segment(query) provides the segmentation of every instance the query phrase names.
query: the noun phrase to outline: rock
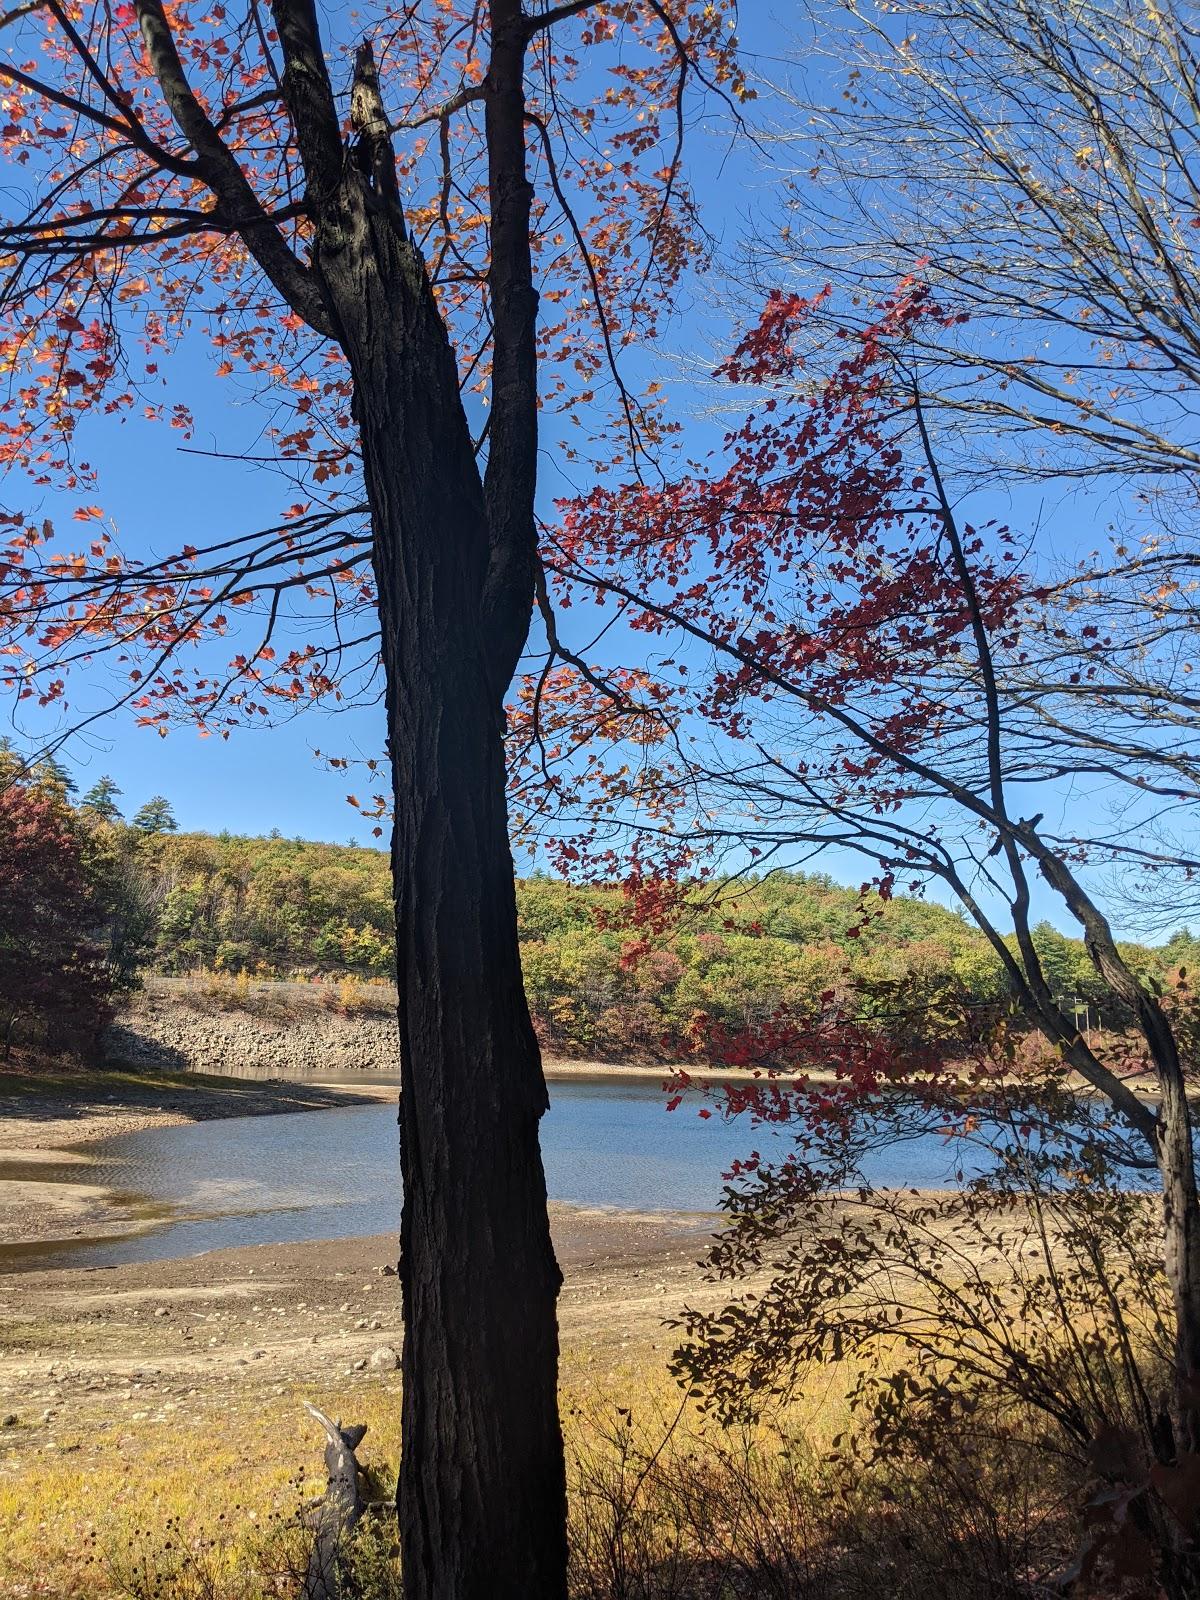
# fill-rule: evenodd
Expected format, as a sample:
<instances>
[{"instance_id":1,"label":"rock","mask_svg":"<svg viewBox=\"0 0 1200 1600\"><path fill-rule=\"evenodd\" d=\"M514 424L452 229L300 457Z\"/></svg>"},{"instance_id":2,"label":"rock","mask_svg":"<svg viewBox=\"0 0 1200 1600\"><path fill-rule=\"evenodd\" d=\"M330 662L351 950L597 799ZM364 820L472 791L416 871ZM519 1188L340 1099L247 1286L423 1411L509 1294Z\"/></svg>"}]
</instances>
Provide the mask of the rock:
<instances>
[{"instance_id":1,"label":"rock","mask_svg":"<svg viewBox=\"0 0 1200 1600\"><path fill-rule=\"evenodd\" d=\"M169 1310L165 1307L160 1306L155 1308L153 1315L157 1318L165 1318L170 1315Z\"/></svg>"},{"instance_id":2,"label":"rock","mask_svg":"<svg viewBox=\"0 0 1200 1600\"><path fill-rule=\"evenodd\" d=\"M375 1369L388 1370L395 1370L400 1367L400 1358L393 1347L381 1347L372 1353L370 1360L370 1366Z\"/></svg>"},{"instance_id":3,"label":"rock","mask_svg":"<svg viewBox=\"0 0 1200 1600\"><path fill-rule=\"evenodd\" d=\"M0 1420L0 1427L6 1428L16 1426L18 1421L18 1417L16 1413L11 1412L4 1415Z\"/></svg>"}]
</instances>

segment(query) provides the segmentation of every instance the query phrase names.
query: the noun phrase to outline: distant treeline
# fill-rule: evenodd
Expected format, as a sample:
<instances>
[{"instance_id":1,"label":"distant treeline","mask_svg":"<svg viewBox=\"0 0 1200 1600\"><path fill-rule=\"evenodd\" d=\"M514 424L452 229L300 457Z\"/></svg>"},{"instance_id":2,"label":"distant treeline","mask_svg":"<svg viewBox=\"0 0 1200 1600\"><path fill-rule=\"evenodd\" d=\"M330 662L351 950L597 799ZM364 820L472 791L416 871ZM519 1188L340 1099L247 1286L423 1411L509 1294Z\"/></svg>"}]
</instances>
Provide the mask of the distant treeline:
<instances>
[{"instance_id":1,"label":"distant treeline","mask_svg":"<svg viewBox=\"0 0 1200 1600\"><path fill-rule=\"evenodd\" d=\"M541 875L516 885L527 995L543 1042L561 1054L659 1055L685 1049L715 1023L733 1032L836 1005L842 1014L878 1022L894 1039L915 1041L957 1032L965 1016L1005 1003L1006 981L1000 961L982 934L949 908L905 897L864 907L858 893L822 876L796 873L698 887L666 931L654 934L632 924L619 886L576 886ZM86 925L83 967L102 962L113 995L136 984L139 972L245 974L251 978L395 978L389 858L381 850L289 839L179 833L168 799L153 795L124 820L115 783L102 777L81 797L70 774L50 761L5 792L64 833L47 860L59 864L70 845L87 906L74 919ZM1122 1028L1125 1019L1110 1014L1083 945L1042 923L1033 934L1044 970L1057 996L1081 1007L1080 1026ZM18 958L30 941L30 865L37 852L12 865L11 915L0 906L0 951L14 954L10 987L17 996L30 989ZM1184 930L1160 947L1121 946L1131 965L1147 983L1169 987L1200 957L1200 940ZM15 759L0 741L0 777ZM47 889L47 939L53 934L53 894Z\"/></svg>"},{"instance_id":2,"label":"distant treeline","mask_svg":"<svg viewBox=\"0 0 1200 1600\"><path fill-rule=\"evenodd\" d=\"M853 1015L877 1018L893 1035L923 1037L972 1008L1003 1002L1006 984L1000 963L982 935L950 909L899 896L864 924L858 894L821 875L783 874L699 891L678 922L634 958L630 947L647 936L627 923L619 887L579 887L539 875L518 882L518 904L527 991L543 1041L561 1053L659 1054L687 1041L698 1016L736 1029L761 1024L779 1011L809 1011L830 994ZM388 858L379 850L288 839L182 834L106 822L124 836L122 854L136 873L148 915L144 963L168 975L202 968L261 977L355 976L386 980L395 976ZM1100 995L1083 945L1043 924L1034 934L1046 970L1058 994L1091 1006L1090 1025L1120 1023L1099 1010ZM1125 947L1146 979L1165 983L1200 952L1200 941L1185 931L1158 948Z\"/></svg>"}]
</instances>

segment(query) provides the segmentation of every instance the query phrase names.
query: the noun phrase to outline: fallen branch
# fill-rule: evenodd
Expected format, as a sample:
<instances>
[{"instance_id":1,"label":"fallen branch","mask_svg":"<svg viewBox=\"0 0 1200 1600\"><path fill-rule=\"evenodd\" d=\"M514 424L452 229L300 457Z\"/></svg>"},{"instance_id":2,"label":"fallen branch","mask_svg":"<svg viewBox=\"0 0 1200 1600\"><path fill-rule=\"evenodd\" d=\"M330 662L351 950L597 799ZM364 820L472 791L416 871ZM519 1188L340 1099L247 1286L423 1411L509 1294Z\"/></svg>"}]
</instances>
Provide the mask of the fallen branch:
<instances>
[{"instance_id":1,"label":"fallen branch","mask_svg":"<svg viewBox=\"0 0 1200 1600\"><path fill-rule=\"evenodd\" d=\"M308 1563L301 1600L340 1600L339 1554L343 1539L358 1523L366 1508L360 1490L358 1465L355 1454L367 1430L365 1424L353 1425L344 1429L306 1401L306 1409L321 1425L327 1436L324 1456L328 1479L325 1493L305 1514L305 1521L315 1529L315 1539Z\"/></svg>"}]
</instances>

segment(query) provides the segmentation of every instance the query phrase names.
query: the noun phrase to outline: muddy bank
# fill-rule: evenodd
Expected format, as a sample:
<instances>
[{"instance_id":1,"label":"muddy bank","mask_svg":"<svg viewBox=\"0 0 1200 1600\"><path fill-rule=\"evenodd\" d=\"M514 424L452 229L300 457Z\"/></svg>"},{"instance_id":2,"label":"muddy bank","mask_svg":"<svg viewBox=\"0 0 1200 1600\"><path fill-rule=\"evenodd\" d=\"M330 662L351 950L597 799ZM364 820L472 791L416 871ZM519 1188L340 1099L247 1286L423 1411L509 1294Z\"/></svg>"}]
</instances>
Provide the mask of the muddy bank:
<instances>
[{"instance_id":1,"label":"muddy bank","mask_svg":"<svg viewBox=\"0 0 1200 1600\"><path fill-rule=\"evenodd\" d=\"M191 1409L204 1414L271 1391L304 1394L317 1384L363 1377L395 1381L401 1330L395 1238L384 1236L229 1249L190 1258L97 1269L45 1270L0 1279L0 1414L15 1417L0 1436L18 1463L24 1451L40 1452L99 1412L118 1426L166 1409L177 1428ZM608 1366L637 1348L670 1348L662 1320L704 1288L698 1266L713 1219L667 1215L618 1214L553 1206L554 1243L565 1277L559 1314L568 1365Z\"/></svg>"}]
</instances>

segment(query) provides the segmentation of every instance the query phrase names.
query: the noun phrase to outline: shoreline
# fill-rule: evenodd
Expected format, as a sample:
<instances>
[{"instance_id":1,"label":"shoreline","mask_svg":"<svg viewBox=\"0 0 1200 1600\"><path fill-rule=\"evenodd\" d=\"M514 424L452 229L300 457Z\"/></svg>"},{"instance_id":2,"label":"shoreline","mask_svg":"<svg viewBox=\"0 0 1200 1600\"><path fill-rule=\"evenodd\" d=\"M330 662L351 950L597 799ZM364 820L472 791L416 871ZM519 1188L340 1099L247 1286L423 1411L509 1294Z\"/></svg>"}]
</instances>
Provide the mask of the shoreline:
<instances>
[{"instance_id":1,"label":"shoreline","mask_svg":"<svg viewBox=\"0 0 1200 1600\"><path fill-rule=\"evenodd\" d=\"M106 1139L157 1128L225 1119L335 1109L378 1102L383 1086L337 1087L311 1083L259 1082L187 1072L171 1074L103 1068L93 1070L0 1072L0 1249L74 1242L83 1238L115 1238L144 1230L168 1214L163 1207L88 1181L92 1146Z\"/></svg>"},{"instance_id":2,"label":"shoreline","mask_svg":"<svg viewBox=\"0 0 1200 1600\"><path fill-rule=\"evenodd\" d=\"M147 1231L173 1217L171 1207L88 1180L96 1158L94 1147L106 1140L140 1132L209 1121L349 1108L395 1100L399 1085L368 1070L329 1078L271 1079L183 1070L173 1072L111 1064L98 1068L0 1071L0 1286L14 1270L22 1276L42 1271L85 1272L91 1268L15 1267L19 1256L93 1240L113 1240ZM670 1073L651 1066L548 1060L545 1065L547 1081L662 1082ZM596 1215L623 1217L628 1214L614 1209Z\"/></svg>"},{"instance_id":3,"label":"shoreline","mask_svg":"<svg viewBox=\"0 0 1200 1600\"><path fill-rule=\"evenodd\" d=\"M168 1071L142 1064L110 1065L93 1069L0 1070L0 1281L5 1273L4 1259L43 1247L126 1237L176 1217L172 1206L89 1181L89 1168L97 1159L91 1148L103 1140L139 1132L206 1121L347 1108L395 1100L399 1077L368 1067L301 1074L205 1072L190 1067ZM547 1083L664 1084L684 1070L696 1085L760 1081L753 1070L678 1063L617 1062L547 1056L542 1064ZM835 1081L835 1074L808 1073L809 1082Z\"/></svg>"},{"instance_id":4,"label":"shoreline","mask_svg":"<svg viewBox=\"0 0 1200 1600\"><path fill-rule=\"evenodd\" d=\"M172 1072L111 1064L96 1069L0 1071L0 1282L5 1275L4 1257L91 1240L115 1239L146 1231L171 1217L170 1208L89 1180L95 1146L105 1140L145 1131L208 1121L348 1108L395 1100L399 1085L367 1069L351 1074L298 1079L243 1077L232 1073L212 1074L189 1069ZM670 1072L652 1066L549 1060L544 1064L547 1081L664 1082Z\"/></svg>"}]
</instances>

